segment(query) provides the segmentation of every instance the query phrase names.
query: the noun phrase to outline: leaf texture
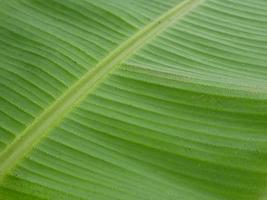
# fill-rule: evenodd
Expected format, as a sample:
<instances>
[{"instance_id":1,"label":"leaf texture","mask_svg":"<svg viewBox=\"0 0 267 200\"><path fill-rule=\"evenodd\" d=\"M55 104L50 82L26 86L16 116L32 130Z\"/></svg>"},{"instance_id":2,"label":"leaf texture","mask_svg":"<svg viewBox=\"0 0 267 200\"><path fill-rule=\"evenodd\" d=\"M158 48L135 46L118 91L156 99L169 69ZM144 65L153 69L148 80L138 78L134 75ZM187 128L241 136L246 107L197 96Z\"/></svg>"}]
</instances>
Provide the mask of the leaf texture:
<instances>
[{"instance_id":1,"label":"leaf texture","mask_svg":"<svg viewBox=\"0 0 267 200\"><path fill-rule=\"evenodd\" d=\"M1 168L0 199L99 199L188 200L263 200L266 196L267 150L267 69L267 5L266 1L207 0L203 1L147 1L143 0L133 1L88 1L82 0L74 1L38 0L12 1L2 0L0 11L0 71L1 91L0 134ZM43 123L45 115L51 122L40 130L40 135L34 139L27 129L35 124L40 128ZM82 93L78 100L65 107L60 104L63 95L70 94L65 99L70 99L78 92ZM85 94L78 83L87 83L94 80L94 87L85 87ZM52 113L62 106L63 112L51 119ZM98 69L104 69L109 63L112 69L99 74ZM12 156L11 162L5 168L5 162ZM175 20L167 14L174 12ZM93 78L100 74L101 80Z\"/></svg>"}]
</instances>

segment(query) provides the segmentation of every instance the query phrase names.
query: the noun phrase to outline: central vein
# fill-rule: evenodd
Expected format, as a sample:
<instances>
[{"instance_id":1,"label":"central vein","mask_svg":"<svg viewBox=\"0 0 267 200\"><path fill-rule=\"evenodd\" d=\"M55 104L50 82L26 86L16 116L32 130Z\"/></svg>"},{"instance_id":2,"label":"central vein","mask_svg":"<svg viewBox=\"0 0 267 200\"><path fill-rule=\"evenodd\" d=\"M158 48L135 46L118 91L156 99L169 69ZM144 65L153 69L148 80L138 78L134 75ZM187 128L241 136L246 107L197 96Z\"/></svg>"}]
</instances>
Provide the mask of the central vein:
<instances>
[{"instance_id":1,"label":"central vein","mask_svg":"<svg viewBox=\"0 0 267 200\"><path fill-rule=\"evenodd\" d=\"M49 131L51 129L64 118L67 113L69 112L93 90L98 85L114 70L118 67L118 64L125 60L139 49L148 41L160 32L166 29L169 25L177 20L182 16L189 12L203 0L185 0L185 1L173 8L138 32L124 43L117 48L91 70L87 73L69 89L36 119L33 122L30 126L26 128L21 137L17 138L0 156L0 181L2 181L4 177L26 154L30 152L34 145L38 143Z\"/></svg>"}]
</instances>

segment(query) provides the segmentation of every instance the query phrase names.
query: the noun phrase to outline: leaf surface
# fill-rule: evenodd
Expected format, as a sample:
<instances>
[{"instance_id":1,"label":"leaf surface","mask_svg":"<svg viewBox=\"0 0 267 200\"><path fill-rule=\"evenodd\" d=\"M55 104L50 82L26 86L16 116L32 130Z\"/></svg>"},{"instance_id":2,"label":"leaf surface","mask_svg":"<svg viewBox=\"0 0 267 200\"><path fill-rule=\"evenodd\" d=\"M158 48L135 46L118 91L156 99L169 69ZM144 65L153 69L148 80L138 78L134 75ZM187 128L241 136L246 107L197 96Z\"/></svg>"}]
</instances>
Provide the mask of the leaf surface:
<instances>
[{"instance_id":1,"label":"leaf surface","mask_svg":"<svg viewBox=\"0 0 267 200\"><path fill-rule=\"evenodd\" d=\"M134 199L160 199L211 200L215 199L236 200L264 199L266 190L267 144L267 69L267 16L266 1L197 0L139 1L117 1L53 0L46 1L36 0L12 1L2 0L0 11L0 77L1 84L0 133L0 199Z\"/></svg>"}]
</instances>

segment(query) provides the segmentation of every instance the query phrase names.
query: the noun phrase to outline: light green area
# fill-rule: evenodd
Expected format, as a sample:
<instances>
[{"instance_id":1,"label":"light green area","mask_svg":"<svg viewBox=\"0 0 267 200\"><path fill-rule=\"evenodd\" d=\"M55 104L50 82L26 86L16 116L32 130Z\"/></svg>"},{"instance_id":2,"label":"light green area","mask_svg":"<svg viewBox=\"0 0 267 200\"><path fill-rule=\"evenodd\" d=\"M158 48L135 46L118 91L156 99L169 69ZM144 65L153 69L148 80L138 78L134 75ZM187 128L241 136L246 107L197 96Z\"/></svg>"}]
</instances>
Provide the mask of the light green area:
<instances>
[{"instance_id":1,"label":"light green area","mask_svg":"<svg viewBox=\"0 0 267 200\"><path fill-rule=\"evenodd\" d=\"M115 1L55 0L22 0L1 1L0 16L0 174L0 200L23 199L51 199L138 200L218 200L261 200L266 198L267 144L267 3L263 1L208 0L204 1L192 0L181 1L175 0L160 1L132 0Z\"/></svg>"}]
</instances>

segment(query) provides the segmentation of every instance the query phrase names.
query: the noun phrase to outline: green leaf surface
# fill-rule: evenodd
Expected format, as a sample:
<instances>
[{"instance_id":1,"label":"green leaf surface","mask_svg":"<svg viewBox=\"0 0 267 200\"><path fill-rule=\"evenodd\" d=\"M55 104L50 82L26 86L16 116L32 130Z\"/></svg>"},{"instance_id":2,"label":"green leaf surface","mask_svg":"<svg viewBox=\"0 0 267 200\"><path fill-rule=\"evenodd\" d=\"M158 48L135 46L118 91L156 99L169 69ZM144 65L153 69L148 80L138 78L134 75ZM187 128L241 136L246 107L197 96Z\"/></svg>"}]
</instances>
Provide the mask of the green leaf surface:
<instances>
[{"instance_id":1,"label":"green leaf surface","mask_svg":"<svg viewBox=\"0 0 267 200\"><path fill-rule=\"evenodd\" d=\"M93 200L265 200L267 181L267 1L263 0L122 0L1 0L0 5L0 200L86 199Z\"/></svg>"}]
</instances>

